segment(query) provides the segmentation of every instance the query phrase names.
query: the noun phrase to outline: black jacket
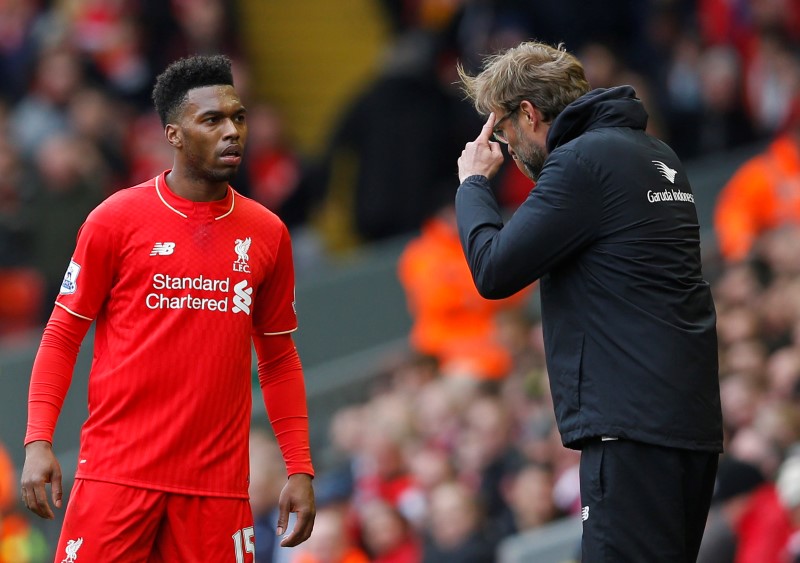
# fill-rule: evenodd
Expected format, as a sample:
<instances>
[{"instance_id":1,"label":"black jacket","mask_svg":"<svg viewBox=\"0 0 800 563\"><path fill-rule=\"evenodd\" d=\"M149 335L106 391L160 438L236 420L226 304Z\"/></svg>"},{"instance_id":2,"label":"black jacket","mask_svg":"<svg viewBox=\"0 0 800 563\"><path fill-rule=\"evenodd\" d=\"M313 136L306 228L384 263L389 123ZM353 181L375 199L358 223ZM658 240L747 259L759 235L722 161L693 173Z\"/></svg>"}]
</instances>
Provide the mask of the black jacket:
<instances>
[{"instance_id":1,"label":"black jacket","mask_svg":"<svg viewBox=\"0 0 800 563\"><path fill-rule=\"evenodd\" d=\"M722 451L722 435L715 311L709 285L702 277L698 220L690 186L683 167L669 146L644 132L648 116L631 87L593 90L569 105L552 123L547 139L548 157L534 190L506 224L484 176L469 176L457 191L456 206L461 241L479 293L488 298L504 298L539 279L547 365L558 424L564 445L579 449L583 439L608 435L659 445L704 451Z\"/></svg>"}]
</instances>

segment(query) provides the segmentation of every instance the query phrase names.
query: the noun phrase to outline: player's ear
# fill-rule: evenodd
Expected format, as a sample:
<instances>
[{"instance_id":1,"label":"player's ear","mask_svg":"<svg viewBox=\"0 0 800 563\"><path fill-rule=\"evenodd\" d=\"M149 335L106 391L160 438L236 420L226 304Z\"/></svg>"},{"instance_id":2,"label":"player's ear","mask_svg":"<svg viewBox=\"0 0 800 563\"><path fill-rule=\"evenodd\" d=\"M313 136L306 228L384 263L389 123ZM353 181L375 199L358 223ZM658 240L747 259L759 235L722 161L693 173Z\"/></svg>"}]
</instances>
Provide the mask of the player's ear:
<instances>
[{"instance_id":1,"label":"player's ear","mask_svg":"<svg viewBox=\"0 0 800 563\"><path fill-rule=\"evenodd\" d=\"M183 139L182 132L179 126L171 123L166 125L165 130L165 135L169 144L175 148L181 148L183 143Z\"/></svg>"}]
</instances>

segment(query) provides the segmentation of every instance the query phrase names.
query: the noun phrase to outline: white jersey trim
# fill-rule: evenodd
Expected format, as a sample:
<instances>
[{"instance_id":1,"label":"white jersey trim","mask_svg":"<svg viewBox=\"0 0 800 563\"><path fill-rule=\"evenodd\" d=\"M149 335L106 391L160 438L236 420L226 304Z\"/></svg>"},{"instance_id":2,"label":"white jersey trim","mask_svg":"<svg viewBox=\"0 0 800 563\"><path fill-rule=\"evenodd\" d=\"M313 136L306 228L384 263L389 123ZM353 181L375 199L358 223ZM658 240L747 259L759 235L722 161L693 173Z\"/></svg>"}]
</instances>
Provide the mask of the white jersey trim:
<instances>
[{"instance_id":1,"label":"white jersey trim","mask_svg":"<svg viewBox=\"0 0 800 563\"><path fill-rule=\"evenodd\" d=\"M166 206L171 210L184 218L188 218L188 216L171 206L165 199L161 193L159 186L160 176L157 176L155 180L155 187L158 195L162 202Z\"/></svg>"},{"instance_id":2,"label":"white jersey trim","mask_svg":"<svg viewBox=\"0 0 800 563\"><path fill-rule=\"evenodd\" d=\"M278 335L285 334L289 334L295 332L298 328L296 327L294 328L289 330L277 332L268 332L262 333L262 335L267 336Z\"/></svg>"},{"instance_id":3,"label":"white jersey trim","mask_svg":"<svg viewBox=\"0 0 800 563\"><path fill-rule=\"evenodd\" d=\"M235 193L231 193L231 205L229 210L225 213L215 218L215 220L218 220L223 218L229 215L233 212L235 204ZM230 187L227 189L231 189Z\"/></svg>"},{"instance_id":4,"label":"white jersey trim","mask_svg":"<svg viewBox=\"0 0 800 563\"><path fill-rule=\"evenodd\" d=\"M161 176L157 176L155 179L155 187L159 198L165 206L182 217L184 218L188 218L188 216L180 211L169 204L163 196L160 189L159 184ZM235 203L235 192L231 197L231 205L228 211L221 215L215 218L215 220L221 219L229 215L234 211ZM228 189L231 189L229 185Z\"/></svg>"},{"instance_id":5,"label":"white jersey trim","mask_svg":"<svg viewBox=\"0 0 800 563\"><path fill-rule=\"evenodd\" d=\"M79 314L73 311L59 302L57 302L54 304L62 308L72 315L89 321L93 321L93 319Z\"/></svg>"}]
</instances>

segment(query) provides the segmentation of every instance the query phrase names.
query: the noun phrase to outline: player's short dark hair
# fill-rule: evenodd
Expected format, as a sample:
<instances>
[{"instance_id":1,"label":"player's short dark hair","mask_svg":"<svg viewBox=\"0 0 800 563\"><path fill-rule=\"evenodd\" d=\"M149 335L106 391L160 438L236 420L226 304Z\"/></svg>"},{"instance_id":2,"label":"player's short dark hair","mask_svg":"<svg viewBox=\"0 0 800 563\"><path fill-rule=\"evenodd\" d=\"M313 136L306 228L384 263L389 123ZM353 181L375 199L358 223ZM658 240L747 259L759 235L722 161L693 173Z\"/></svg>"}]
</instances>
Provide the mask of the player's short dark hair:
<instances>
[{"instance_id":1,"label":"player's short dark hair","mask_svg":"<svg viewBox=\"0 0 800 563\"><path fill-rule=\"evenodd\" d=\"M233 78L230 59L224 55L198 55L180 59L170 64L157 78L152 93L152 100L163 125L176 120L185 101L188 91L201 87L219 85L233 85Z\"/></svg>"}]
</instances>

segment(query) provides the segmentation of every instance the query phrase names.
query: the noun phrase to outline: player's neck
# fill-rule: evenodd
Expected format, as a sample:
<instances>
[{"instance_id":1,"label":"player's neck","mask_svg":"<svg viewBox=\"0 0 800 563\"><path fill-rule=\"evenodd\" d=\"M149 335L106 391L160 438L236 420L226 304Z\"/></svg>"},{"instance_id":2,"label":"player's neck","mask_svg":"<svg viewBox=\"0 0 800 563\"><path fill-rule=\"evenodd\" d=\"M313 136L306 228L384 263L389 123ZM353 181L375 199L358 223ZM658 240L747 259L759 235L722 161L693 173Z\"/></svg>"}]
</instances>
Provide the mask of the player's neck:
<instances>
[{"instance_id":1,"label":"player's neck","mask_svg":"<svg viewBox=\"0 0 800 563\"><path fill-rule=\"evenodd\" d=\"M167 185L172 192L176 195L187 200L197 202L207 202L221 200L226 196L228 187L228 182L224 181L212 183L206 180L197 178L192 178L173 169L167 174L165 178Z\"/></svg>"}]
</instances>

